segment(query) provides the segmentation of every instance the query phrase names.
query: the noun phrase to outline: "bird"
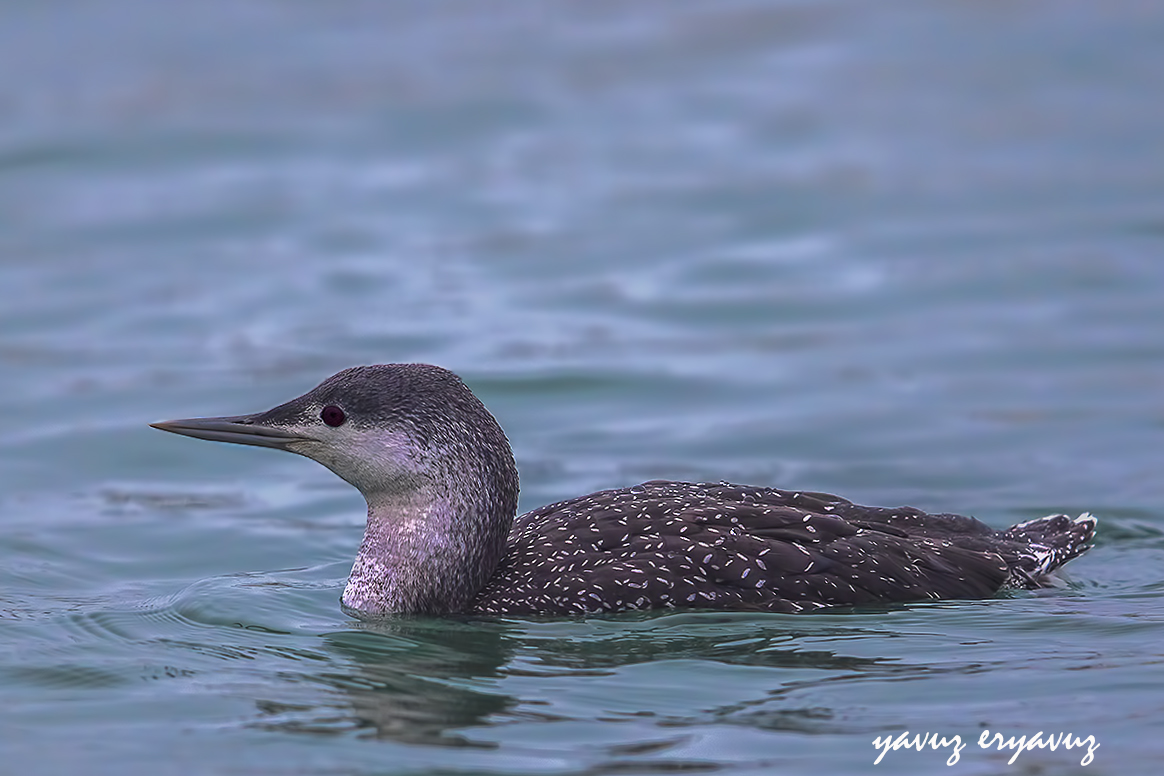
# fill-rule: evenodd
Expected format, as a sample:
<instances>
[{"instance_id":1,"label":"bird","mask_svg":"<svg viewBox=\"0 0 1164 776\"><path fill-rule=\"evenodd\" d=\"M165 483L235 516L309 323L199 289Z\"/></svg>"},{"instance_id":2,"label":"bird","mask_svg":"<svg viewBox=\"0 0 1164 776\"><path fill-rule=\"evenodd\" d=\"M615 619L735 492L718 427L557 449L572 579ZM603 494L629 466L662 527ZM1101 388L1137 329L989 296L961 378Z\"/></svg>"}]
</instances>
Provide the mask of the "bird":
<instances>
[{"instance_id":1,"label":"bird","mask_svg":"<svg viewBox=\"0 0 1164 776\"><path fill-rule=\"evenodd\" d=\"M266 411L245 415L169 420L150 424L153 428L200 439L284 450L313 459L358 489L367 502L367 524L340 603L343 611L360 620L402 615L588 615L629 610L700 609L793 613L932 600L989 598L1007 589L1033 589L1052 585L1057 568L1092 547L1097 522L1088 512L1074 519L1060 513L997 530L973 517L928 513L912 507L864 507L832 494L730 484L654 480L556 502L517 516L519 477L511 445L497 420L460 377L442 366L404 363L348 367L306 393Z\"/></svg>"}]
</instances>

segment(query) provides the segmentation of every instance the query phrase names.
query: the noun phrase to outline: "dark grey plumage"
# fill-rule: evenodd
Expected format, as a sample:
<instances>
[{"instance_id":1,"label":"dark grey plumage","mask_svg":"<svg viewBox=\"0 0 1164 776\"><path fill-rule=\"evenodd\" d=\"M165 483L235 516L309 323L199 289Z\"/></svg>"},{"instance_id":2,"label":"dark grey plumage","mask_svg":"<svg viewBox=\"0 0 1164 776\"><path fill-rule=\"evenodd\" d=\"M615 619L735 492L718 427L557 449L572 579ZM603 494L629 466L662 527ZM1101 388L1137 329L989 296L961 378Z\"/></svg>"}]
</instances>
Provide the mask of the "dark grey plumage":
<instances>
[{"instance_id":1,"label":"dark grey plumage","mask_svg":"<svg viewBox=\"0 0 1164 776\"><path fill-rule=\"evenodd\" d=\"M1094 534L1094 519L1052 516L997 532L976 519L954 515L930 515L909 507L890 509L860 506L833 495L733 485L654 481L630 488L604 491L540 508L518 517L499 567L472 605L473 612L568 614L662 607L682 607L800 612L829 607L918 600L984 598L1007 587L1038 588L1051 570L1086 550Z\"/></svg>"},{"instance_id":2,"label":"dark grey plumage","mask_svg":"<svg viewBox=\"0 0 1164 776\"><path fill-rule=\"evenodd\" d=\"M519 483L508 440L492 415L454 373L426 364L393 364L345 369L301 397L256 415L169 421L154 427L195 437L286 449L318 460L358 488L368 501L368 526L343 598L345 607L358 617L398 613L572 614L667 607L798 612L830 607L931 599L988 597L1007 587L1030 588L1044 585L1051 571L1090 548L1096 520L1055 515L997 531L970 517L860 506L833 495L733 485L654 481L548 505L514 518Z\"/></svg>"}]
</instances>

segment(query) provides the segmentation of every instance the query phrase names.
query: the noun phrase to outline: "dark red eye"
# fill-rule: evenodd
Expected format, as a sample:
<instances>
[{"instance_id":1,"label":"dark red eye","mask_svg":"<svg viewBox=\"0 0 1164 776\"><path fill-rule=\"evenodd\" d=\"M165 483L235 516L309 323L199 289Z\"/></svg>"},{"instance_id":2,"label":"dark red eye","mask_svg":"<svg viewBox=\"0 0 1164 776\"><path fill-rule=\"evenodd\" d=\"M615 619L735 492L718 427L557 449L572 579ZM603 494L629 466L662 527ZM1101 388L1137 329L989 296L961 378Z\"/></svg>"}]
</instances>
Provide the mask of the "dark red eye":
<instances>
[{"instance_id":1,"label":"dark red eye","mask_svg":"<svg viewBox=\"0 0 1164 776\"><path fill-rule=\"evenodd\" d=\"M320 416L324 423L332 427L337 427L343 424L345 420L345 415L342 409L333 405L327 405L322 410Z\"/></svg>"}]
</instances>

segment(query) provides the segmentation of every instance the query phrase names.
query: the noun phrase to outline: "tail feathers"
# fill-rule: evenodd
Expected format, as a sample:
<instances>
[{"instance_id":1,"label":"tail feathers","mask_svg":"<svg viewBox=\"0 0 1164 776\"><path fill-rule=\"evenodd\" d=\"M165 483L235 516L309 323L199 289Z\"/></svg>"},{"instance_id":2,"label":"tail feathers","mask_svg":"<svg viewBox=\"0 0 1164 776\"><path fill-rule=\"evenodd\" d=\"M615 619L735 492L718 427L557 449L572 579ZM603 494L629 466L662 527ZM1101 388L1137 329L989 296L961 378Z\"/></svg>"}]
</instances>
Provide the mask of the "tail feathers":
<instances>
[{"instance_id":1,"label":"tail feathers","mask_svg":"<svg viewBox=\"0 0 1164 776\"><path fill-rule=\"evenodd\" d=\"M1003 537L1015 543L1017 552L1009 564L1011 573L1007 586L1031 589L1046 586L1051 580L1047 578L1054 570L1091 548L1096 532L1096 519L1087 512L1073 519L1063 514L1048 516L1018 524L1002 532Z\"/></svg>"}]
</instances>

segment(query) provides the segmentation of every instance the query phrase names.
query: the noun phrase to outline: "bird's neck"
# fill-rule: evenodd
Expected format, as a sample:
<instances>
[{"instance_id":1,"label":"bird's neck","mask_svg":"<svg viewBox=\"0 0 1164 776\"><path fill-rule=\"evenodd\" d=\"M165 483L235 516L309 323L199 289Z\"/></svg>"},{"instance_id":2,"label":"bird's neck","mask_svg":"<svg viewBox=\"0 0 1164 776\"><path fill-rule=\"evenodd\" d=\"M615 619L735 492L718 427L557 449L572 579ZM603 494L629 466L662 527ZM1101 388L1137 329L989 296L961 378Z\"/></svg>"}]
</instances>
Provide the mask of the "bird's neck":
<instances>
[{"instance_id":1,"label":"bird's neck","mask_svg":"<svg viewBox=\"0 0 1164 776\"><path fill-rule=\"evenodd\" d=\"M402 613L441 614L464 611L493 573L502 555L516 507L476 492L459 497L437 489L368 499L368 519L363 540L341 601L352 614L363 617Z\"/></svg>"}]
</instances>

